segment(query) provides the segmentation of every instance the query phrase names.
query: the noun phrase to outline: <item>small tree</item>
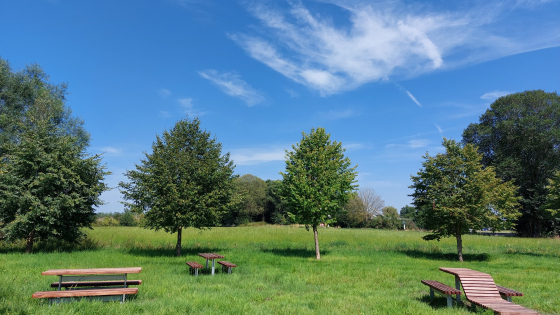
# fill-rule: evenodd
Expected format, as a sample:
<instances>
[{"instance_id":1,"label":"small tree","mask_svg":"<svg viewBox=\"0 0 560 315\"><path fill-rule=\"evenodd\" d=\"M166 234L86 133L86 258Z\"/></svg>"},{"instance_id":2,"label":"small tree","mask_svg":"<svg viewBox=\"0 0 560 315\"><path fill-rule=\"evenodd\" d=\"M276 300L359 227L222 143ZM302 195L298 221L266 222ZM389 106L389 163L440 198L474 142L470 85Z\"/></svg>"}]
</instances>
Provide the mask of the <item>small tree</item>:
<instances>
[{"instance_id":1,"label":"small tree","mask_svg":"<svg viewBox=\"0 0 560 315\"><path fill-rule=\"evenodd\" d=\"M125 207L136 213L145 213L144 224L147 228L157 230L162 229L169 233L177 233L176 255L181 256L181 246L182 228L187 227L193 227L201 229L214 226L219 223L222 214L234 205L236 200L233 196L235 187L233 171L234 167L233 162L229 160L229 153L221 155L222 144L210 138L210 133L200 129L200 121L196 117L192 122L187 120L178 121L173 129L164 132L162 137L158 136L152 146L153 153L149 154L145 153L146 159L141 161L141 165L136 165L136 170L127 171L124 175L129 179L130 183L120 182L119 186L125 199L132 202L124 202Z\"/></svg>"},{"instance_id":2,"label":"small tree","mask_svg":"<svg viewBox=\"0 0 560 315\"><path fill-rule=\"evenodd\" d=\"M458 256L459 261L463 261L462 250L462 234L468 233L470 229L480 229L488 226L494 230L511 227L512 221L519 216L518 207L518 197L515 197L516 189L512 182L503 183L496 175L492 167L483 168L481 161L483 155L478 153L476 147L470 144L462 146L454 141L444 139L442 143L446 150L446 154L437 154L434 158L428 155L424 156L425 160L422 164L424 168L419 171L417 176L411 176L413 184L410 188L414 189L413 197L416 208L420 210L418 214L426 229L431 230L431 234L424 236L425 240L439 240L443 237L456 236Z\"/></svg>"},{"instance_id":3,"label":"small tree","mask_svg":"<svg viewBox=\"0 0 560 315\"><path fill-rule=\"evenodd\" d=\"M102 182L107 173L99 155L88 156L78 138L67 134L56 122L55 116L62 108L62 103L49 102L36 105L25 114L26 118L17 128L19 132L14 134L14 141L3 142L0 169L0 230L8 240L26 239L27 243L26 252L31 254L35 240L59 239L70 242L79 242L85 235L82 228L91 226L95 219L95 206L101 205L100 195L109 188Z\"/></svg>"},{"instance_id":4,"label":"small tree","mask_svg":"<svg viewBox=\"0 0 560 315\"><path fill-rule=\"evenodd\" d=\"M330 141L330 134L326 134L324 127L316 130L312 129L310 134L303 133L302 142L292 145L293 151L286 151L286 173L280 173L283 177L282 193L290 212L290 216L294 222L305 224L307 229L311 226L314 233L316 258L320 259L317 227L322 223L329 224L335 221L336 212L347 203L357 185L354 185L356 176L355 167L351 168L350 158L344 157L344 150L341 143Z\"/></svg>"}]
</instances>

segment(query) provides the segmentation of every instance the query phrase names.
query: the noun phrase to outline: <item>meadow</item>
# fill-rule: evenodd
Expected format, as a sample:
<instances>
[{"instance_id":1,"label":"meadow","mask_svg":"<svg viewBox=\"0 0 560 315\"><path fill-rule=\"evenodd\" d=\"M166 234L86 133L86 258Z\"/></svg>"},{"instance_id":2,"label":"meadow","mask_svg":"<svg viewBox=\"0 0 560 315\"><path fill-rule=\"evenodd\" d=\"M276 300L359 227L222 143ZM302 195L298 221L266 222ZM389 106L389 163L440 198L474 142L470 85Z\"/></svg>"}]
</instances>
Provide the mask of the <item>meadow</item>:
<instances>
[{"instance_id":1,"label":"meadow","mask_svg":"<svg viewBox=\"0 0 560 315\"><path fill-rule=\"evenodd\" d=\"M514 302L546 314L560 314L560 303L556 292L560 286L560 240L470 235L464 236L464 263L457 262L455 239L428 242L421 240L422 232L363 229L319 229L322 260L315 260L312 232L293 226L262 226L255 227L215 228L203 231L187 228L183 233L183 257L174 257L176 235L133 227L98 227L87 232L89 241L80 248L67 252L46 247L31 255L23 254L23 247L0 244L0 314L126 314L135 313L168 314L182 313L247 314L494 314L490 311L460 306L448 309L444 298L437 295L434 302L430 302L428 288L420 283L421 279L435 280L454 286L454 276L438 271L438 267L461 267L474 269L491 274L497 284L523 292L525 296L512 298ZM117 267L131 267L142 266L141 274L131 275L128 279L142 279L138 294L123 304L116 302L82 301L50 306L47 300L31 299L33 292L49 290L49 284L57 280L54 276L42 276L41 272L50 269ZM205 262L199 252L215 252L224 255L225 259L238 265L230 275L219 272L214 276L203 274L196 277L189 274L185 261Z\"/></svg>"}]
</instances>

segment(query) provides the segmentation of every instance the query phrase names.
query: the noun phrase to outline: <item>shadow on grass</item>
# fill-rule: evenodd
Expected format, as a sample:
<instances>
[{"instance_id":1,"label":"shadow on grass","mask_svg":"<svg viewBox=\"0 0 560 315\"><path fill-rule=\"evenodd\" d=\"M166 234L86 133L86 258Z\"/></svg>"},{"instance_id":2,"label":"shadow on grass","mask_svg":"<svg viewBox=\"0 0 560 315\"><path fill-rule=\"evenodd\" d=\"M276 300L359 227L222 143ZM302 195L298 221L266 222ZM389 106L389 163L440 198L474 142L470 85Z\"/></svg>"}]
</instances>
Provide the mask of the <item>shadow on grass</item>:
<instances>
[{"instance_id":1,"label":"shadow on grass","mask_svg":"<svg viewBox=\"0 0 560 315\"><path fill-rule=\"evenodd\" d=\"M428 252L420 250L412 249L406 249L398 250L398 249L394 251L405 254L410 257L417 258L421 258L433 260L446 261L458 261L458 257L457 253ZM463 254L463 260L466 262L481 262L490 260L490 255L485 253L479 254L470 254L466 253L468 254Z\"/></svg>"},{"instance_id":2,"label":"shadow on grass","mask_svg":"<svg viewBox=\"0 0 560 315\"><path fill-rule=\"evenodd\" d=\"M175 248L161 247L151 248L133 247L128 249L128 253L136 256L151 257L163 257L176 256L176 252ZM181 256L185 256L190 255L198 256L199 253L215 253L220 254L221 251L225 250L225 248L215 247L191 247L187 248L183 247L181 250ZM202 257L199 258L203 259Z\"/></svg>"},{"instance_id":3,"label":"shadow on grass","mask_svg":"<svg viewBox=\"0 0 560 315\"><path fill-rule=\"evenodd\" d=\"M69 252L75 252L95 250L101 248L98 242L89 238L86 238L79 243L73 243L66 241L54 239L50 239L48 240L35 242L32 253L46 253ZM23 241L16 241L14 242L0 241L0 254L19 253L25 253L26 249L26 243Z\"/></svg>"},{"instance_id":4,"label":"shadow on grass","mask_svg":"<svg viewBox=\"0 0 560 315\"><path fill-rule=\"evenodd\" d=\"M293 257L310 258L314 258L315 256L315 250L307 249L299 249L286 248L282 249L261 249L262 252L267 253L271 253L275 255L286 257ZM327 250L321 250L320 252L322 256L327 254L330 252Z\"/></svg>"}]
</instances>

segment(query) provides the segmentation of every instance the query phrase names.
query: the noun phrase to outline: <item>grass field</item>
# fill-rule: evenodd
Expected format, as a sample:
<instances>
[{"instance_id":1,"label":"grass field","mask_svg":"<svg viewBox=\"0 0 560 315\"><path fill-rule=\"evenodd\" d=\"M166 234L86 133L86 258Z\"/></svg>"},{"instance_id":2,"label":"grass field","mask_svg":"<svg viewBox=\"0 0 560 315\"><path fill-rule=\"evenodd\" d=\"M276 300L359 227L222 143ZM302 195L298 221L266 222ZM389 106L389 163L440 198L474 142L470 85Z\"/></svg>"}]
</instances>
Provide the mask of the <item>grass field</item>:
<instances>
[{"instance_id":1,"label":"grass field","mask_svg":"<svg viewBox=\"0 0 560 315\"><path fill-rule=\"evenodd\" d=\"M319 229L322 258L319 262L314 257L313 234L300 227L265 226L258 227L214 228L208 231L188 229L183 232L183 257L174 257L175 235L129 227L100 227L88 232L91 241L90 248L70 252L40 251L32 255L22 254L22 248L0 245L0 314L120 314L139 313L162 314L188 313L223 314L455 314L493 314L489 311L474 310L464 306L448 309L444 298L438 296L433 304L429 302L428 288L420 283L421 279L436 280L454 286L454 276L438 271L438 267L461 267L474 269L491 274L497 284L524 292L524 297L514 297L512 301L545 314L560 314L560 304L557 292L560 287L560 239L530 239L468 235L464 237L464 263L457 262L455 240L447 239L440 242L426 242L421 239L422 232L363 229ZM48 301L31 299L33 292L47 290L56 277L40 275L46 269L113 267L129 267L142 266L142 273L128 277L143 280L138 295L125 303L85 301L49 306ZM198 252L218 252L238 266L231 276L218 272L216 276L202 275L196 278L189 274L185 261L204 262Z\"/></svg>"}]
</instances>

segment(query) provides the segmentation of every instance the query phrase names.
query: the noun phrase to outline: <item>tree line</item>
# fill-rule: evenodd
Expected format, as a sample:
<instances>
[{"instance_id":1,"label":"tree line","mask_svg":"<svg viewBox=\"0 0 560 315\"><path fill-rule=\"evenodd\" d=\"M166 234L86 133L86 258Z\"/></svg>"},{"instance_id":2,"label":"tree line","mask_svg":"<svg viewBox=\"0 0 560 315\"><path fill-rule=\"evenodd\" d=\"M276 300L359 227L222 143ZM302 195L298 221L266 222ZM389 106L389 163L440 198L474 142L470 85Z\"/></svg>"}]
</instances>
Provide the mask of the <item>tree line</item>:
<instances>
[{"instance_id":1,"label":"tree line","mask_svg":"<svg viewBox=\"0 0 560 315\"><path fill-rule=\"evenodd\" d=\"M435 156L425 155L420 171L411 177L413 205L399 210L386 205L372 188L358 188L356 165L352 166L341 143L332 140L324 128L311 129L309 134L303 132L300 141L286 151L285 170L281 172L282 180L264 180L249 174L240 177L234 174L235 166L228 153L222 153L222 144L207 131L201 129L199 118L183 119L156 137L151 149L135 167L124 174L127 180L120 183L118 188L123 195L125 212L120 218L126 224L134 222L148 228L177 234L177 255L181 254L181 230L188 227L203 229L221 225L235 225L258 221L280 224L300 223L313 230L317 259L320 255L317 229L321 224L354 227L398 228L403 221L429 230L426 240L456 236L459 260L462 248L461 235L472 229L487 227L494 229L513 227L521 235L536 236L557 234L560 220L560 99L557 94L538 90L512 94L497 99L480 119L466 128L461 142L445 139L442 143L446 151ZM26 240L28 253L32 251L34 240L60 239L76 243L84 238L83 228L90 228L97 220L95 208L103 204L99 197L109 187L103 182L108 173L100 155L88 154L89 137L81 119L74 117L65 102L66 84L52 84L39 65L31 65L20 71L13 71L8 62L0 58L0 238L5 241Z\"/></svg>"}]
</instances>

